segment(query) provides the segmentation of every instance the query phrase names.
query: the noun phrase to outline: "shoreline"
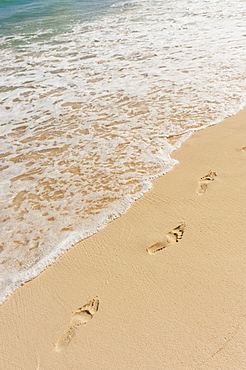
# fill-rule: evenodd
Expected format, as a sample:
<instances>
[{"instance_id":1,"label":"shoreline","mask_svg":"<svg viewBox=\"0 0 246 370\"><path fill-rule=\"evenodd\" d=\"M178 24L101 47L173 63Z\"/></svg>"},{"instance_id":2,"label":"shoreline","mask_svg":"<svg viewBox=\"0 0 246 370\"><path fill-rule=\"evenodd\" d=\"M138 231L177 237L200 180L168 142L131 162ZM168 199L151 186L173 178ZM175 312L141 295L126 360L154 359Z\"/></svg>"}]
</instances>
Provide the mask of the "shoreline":
<instances>
[{"instance_id":1,"label":"shoreline","mask_svg":"<svg viewBox=\"0 0 246 370\"><path fill-rule=\"evenodd\" d=\"M41 273L54 263L65 253L79 243L88 238L94 235L105 227L114 220L120 217L127 212L134 202L146 194L152 187L153 181L165 175L175 167L180 162L169 164L170 168L167 169L159 174L144 180L145 184L145 188L142 191L141 195L135 194L130 200L127 193L119 203L120 212L108 221L103 221L91 229L85 231L80 234L76 229L77 235L70 236L59 243L55 245L54 249L50 253L46 255L36 264L27 270L19 271L18 279L12 276L12 283L14 282L15 286L6 286L3 294L0 298L0 306L19 288L28 282L36 278ZM172 156L193 133L202 131L211 126L214 126L232 115L222 118L221 121L217 119L207 126L203 126L191 129L190 128L180 134L169 136L162 136L169 140L176 137L185 136L185 139L180 142L176 143L176 147L169 154L170 158L175 160ZM240 105L241 108L234 114L233 113L232 117L244 109L244 105ZM112 214L111 209L107 213ZM68 239L74 242L67 242ZM87 236L84 236L85 232Z\"/></svg>"},{"instance_id":2,"label":"shoreline","mask_svg":"<svg viewBox=\"0 0 246 370\"><path fill-rule=\"evenodd\" d=\"M128 211L96 234L76 244L37 277L26 283L11 295L0 308L1 323L3 330L3 347L0 358L4 369L32 369L36 368L59 369L113 369L117 368L128 369L242 369L246 367L245 350L245 316L244 311L246 294L243 279L245 256L244 228L246 171L245 164L246 150L240 150L246 146L245 138L246 107L234 116L227 118L220 123L195 132L171 155L180 162L169 172L153 181L153 187L143 196L132 204ZM216 179L204 184L205 190L198 196L199 179L208 174L209 169L217 173ZM152 245L161 241L166 237L169 241L165 248L154 255L149 255L145 250ZM174 235L173 231L183 220L186 226L183 235L173 242L169 237ZM81 326L74 328L75 317L80 319ZM71 330L71 342L65 334ZM80 307L82 315L74 315ZM89 306L84 305L95 298ZM95 306L98 298L99 307Z\"/></svg>"}]
</instances>

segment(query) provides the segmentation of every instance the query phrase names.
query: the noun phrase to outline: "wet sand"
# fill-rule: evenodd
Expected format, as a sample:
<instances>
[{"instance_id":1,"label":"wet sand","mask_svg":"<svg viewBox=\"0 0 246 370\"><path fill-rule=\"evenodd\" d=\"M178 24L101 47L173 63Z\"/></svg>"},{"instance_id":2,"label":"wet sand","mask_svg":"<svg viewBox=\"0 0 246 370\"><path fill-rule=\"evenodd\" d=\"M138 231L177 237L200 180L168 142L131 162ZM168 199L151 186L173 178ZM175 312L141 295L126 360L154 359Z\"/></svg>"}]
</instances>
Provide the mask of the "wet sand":
<instances>
[{"instance_id":1,"label":"wet sand","mask_svg":"<svg viewBox=\"0 0 246 370\"><path fill-rule=\"evenodd\" d=\"M2 347L0 353L0 368L5 370L58 369L140 369L201 370L206 369L241 370L246 368L246 329L245 316L246 298L245 269L246 255L245 251L246 179L246 109L216 125L193 134L172 156L180 161L172 171L154 181L152 190L133 204L127 212L95 235L79 243L68 251L56 262L37 277L20 288L0 307L0 322L2 334Z\"/></svg>"}]
</instances>

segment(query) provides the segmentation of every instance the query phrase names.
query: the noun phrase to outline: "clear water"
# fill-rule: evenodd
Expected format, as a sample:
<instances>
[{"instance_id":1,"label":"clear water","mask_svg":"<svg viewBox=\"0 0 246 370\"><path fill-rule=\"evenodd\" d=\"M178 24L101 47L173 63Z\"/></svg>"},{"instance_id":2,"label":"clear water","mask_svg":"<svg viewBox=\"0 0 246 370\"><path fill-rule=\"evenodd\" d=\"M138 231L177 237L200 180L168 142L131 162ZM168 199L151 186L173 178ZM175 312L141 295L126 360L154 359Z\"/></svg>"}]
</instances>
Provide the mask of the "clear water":
<instances>
[{"instance_id":1,"label":"clear water","mask_svg":"<svg viewBox=\"0 0 246 370\"><path fill-rule=\"evenodd\" d=\"M1 302L24 282L36 276L76 242L93 234L126 211L133 201L145 193L151 186L151 180L169 171L177 163L170 155L193 131L201 129L237 112L245 103L246 30L245 23L246 4L244 0L233 1L225 0L183 0L175 1L147 0L122 2L104 1L0 1L0 171L1 267L0 274Z\"/></svg>"}]
</instances>

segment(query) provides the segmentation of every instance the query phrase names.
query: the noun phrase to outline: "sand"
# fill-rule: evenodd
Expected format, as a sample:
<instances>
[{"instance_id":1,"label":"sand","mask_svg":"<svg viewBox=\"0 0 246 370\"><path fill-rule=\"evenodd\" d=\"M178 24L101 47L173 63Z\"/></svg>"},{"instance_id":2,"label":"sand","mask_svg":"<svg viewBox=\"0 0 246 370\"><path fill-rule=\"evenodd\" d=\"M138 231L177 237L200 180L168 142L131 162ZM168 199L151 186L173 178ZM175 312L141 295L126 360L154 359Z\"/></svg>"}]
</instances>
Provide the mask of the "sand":
<instances>
[{"instance_id":1,"label":"sand","mask_svg":"<svg viewBox=\"0 0 246 370\"><path fill-rule=\"evenodd\" d=\"M153 187L147 194L132 205L126 214L111 223L97 234L79 243L68 251L56 262L37 277L17 290L0 308L1 328L1 339L0 368L5 370L20 369L26 370L37 369L55 370L72 369L172 369L209 369L237 370L246 369L246 326L245 322L246 304L245 264L246 189L246 108L236 115L216 125L193 134L172 156L180 161L173 170L153 182Z\"/></svg>"}]
</instances>

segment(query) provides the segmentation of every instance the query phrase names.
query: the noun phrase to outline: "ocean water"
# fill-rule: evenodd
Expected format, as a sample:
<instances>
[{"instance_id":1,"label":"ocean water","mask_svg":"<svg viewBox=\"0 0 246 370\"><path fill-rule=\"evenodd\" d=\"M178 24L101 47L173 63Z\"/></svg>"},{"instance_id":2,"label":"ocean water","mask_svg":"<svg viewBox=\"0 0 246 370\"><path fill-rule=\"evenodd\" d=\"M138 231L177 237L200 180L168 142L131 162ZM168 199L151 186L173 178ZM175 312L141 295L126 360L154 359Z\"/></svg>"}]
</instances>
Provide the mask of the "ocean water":
<instances>
[{"instance_id":1,"label":"ocean water","mask_svg":"<svg viewBox=\"0 0 246 370\"><path fill-rule=\"evenodd\" d=\"M36 276L75 243L95 233L127 210L131 204L151 187L151 180L171 170L176 163L171 154L194 131L216 123L240 110L245 103L246 31L246 4L244 0L144 0L116 1L0 0L0 242L0 302L4 301L20 285Z\"/></svg>"}]
</instances>

